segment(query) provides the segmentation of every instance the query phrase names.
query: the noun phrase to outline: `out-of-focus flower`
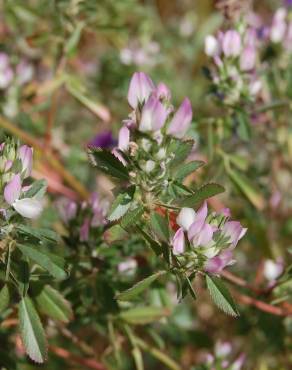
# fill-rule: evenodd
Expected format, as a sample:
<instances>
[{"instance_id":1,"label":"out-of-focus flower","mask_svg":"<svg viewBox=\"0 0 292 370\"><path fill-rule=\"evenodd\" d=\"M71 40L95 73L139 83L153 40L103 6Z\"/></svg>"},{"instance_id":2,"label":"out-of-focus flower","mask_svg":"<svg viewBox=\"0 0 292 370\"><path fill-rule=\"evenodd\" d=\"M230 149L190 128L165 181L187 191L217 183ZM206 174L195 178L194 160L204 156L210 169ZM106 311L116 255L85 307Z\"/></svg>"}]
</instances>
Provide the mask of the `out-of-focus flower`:
<instances>
[{"instance_id":1,"label":"out-of-focus flower","mask_svg":"<svg viewBox=\"0 0 292 370\"><path fill-rule=\"evenodd\" d=\"M80 229L80 235L79 233L80 240L81 242L85 242L89 240L89 233L90 225L90 221L89 217L86 217Z\"/></svg>"},{"instance_id":2,"label":"out-of-focus flower","mask_svg":"<svg viewBox=\"0 0 292 370\"><path fill-rule=\"evenodd\" d=\"M113 137L112 131L108 130L98 134L90 141L89 145L94 147L107 148L109 149L113 147L117 144L117 140Z\"/></svg>"},{"instance_id":3,"label":"out-of-focus flower","mask_svg":"<svg viewBox=\"0 0 292 370\"><path fill-rule=\"evenodd\" d=\"M270 38L272 42L277 43L281 42L284 38L287 27L287 25L285 19L287 15L287 12L285 8L279 8L275 13L273 18L272 25L270 31Z\"/></svg>"},{"instance_id":4,"label":"out-of-focus flower","mask_svg":"<svg viewBox=\"0 0 292 370\"><path fill-rule=\"evenodd\" d=\"M118 264L118 272L122 274L133 274L135 271L137 267L137 261L133 258L128 258L128 259Z\"/></svg>"},{"instance_id":5,"label":"out-of-focus flower","mask_svg":"<svg viewBox=\"0 0 292 370\"><path fill-rule=\"evenodd\" d=\"M135 72L130 82L128 93L128 101L130 105L133 109L137 108L139 103L142 103L146 101L155 88L155 87L152 81L149 76L142 72Z\"/></svg>"},{"instance_id":6,"label":"out-of-focus flower","mask_svg":"<svg viewBox=\"0 0 292 370\"><path fill-rule=\"evenodd\" d=\"M207 35L205 39L205 51L206 55L213 57L217 56L219 54L220 50L219 42L218 42L217 38L212 35Z\"/></svg>"},{"instance_id":7,"label":"out-of-focus flower","mask_svg":"<svg viewBox=\"0 0 292 370\"><path fill-rule=\"evenodd\" d=\"M252 70L255 66L256 60L256 50L254 46L248 46L244 48L240 56L240 67L242 71L248 71Z\"/></svg>"},{"instance_id":8,"label":"out-of-focus flower","mask_svg":"<svg viewBox=\"0 0 292 370\"><path fill-rule=\"evenodd\" d=\"M71 220L75 218L77 213L77 203L75 202L70 199L64 197L59 199L58 200L56 203L57 208L61 218L63 222L67 223L66 224Z\"/></svg>"},{"instance_id":9,"label":"out-of-focus flower","mask_svg":"<svg viewBox=\"0 0 292 370\"><path fill-rule=\"evenodd\" d=\"M177 138L181 138L184 136L190 125L192 120L192 109L191 104L188 98L185 98L180 106L174 115L168 127L167 132L168 134L173 136Z\"/></svg>"},{"instance_id":10,"label":"out-of-focus flower","mask_svg":"<svg viewBox=\"0 0 292 370\"><path fill-rule=\"evenodd\" d=\"M10 61L8 55L2 52L1 54L0 52L0 89L5 89L9 86L12 81L14 77L14 73L11 66L10 65Z\"/></svg>"},{"instance_id":11,"label":"out-of-focus flower","mask_svg":"<svg viewBox=\"0 0 292 370\"><path fill-rule=\"evenodd\" d=\"M268 281L274 281L282 274L284 270L284 266L283 261L279 259L280 260L274 261L270 259L269 259L264 262L264 268L263 272L265 277Z\"/></svg>"},{"instance_id":12,"label":"out-of-focus flower","mask_svg":"<svg viewBox=\"0 0 292 370\"><path fill-rule=\"evenodd\" d=\"M224 34L222 42L222 50L226 57L236 57L240 55L241 47L241 39L240 35L237 31L233 30L229 30Z\"/></svg>"},{"instance_id":13,"label":"out-of-focus flower","mask_svg":"<svg viewBox=\"0 0 292 370\"><path fill-rule=\"evenodd\" d=\"M27 83L32 79L34 72L34 70L33 65L24 60L22 60L16 67L16 75L18 84L22 85Z\"/></svg>"}]
</instances>

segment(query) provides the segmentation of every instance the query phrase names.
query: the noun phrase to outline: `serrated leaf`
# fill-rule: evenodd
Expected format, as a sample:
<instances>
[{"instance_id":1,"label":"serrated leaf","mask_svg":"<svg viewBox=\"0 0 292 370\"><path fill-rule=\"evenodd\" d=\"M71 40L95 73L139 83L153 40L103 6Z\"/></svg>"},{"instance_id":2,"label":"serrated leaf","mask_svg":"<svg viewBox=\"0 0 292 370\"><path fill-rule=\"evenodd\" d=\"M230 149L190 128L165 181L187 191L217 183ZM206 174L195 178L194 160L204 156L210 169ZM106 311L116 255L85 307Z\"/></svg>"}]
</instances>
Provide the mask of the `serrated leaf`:
<instances>
[{"instance_id":1,"label":"serrated leaf","mask_svg":"<svg viewBox=\"0 0 292 370\"><path fill-rule=\"evenodd\" d=\"M5 310L8 308L10 300L10 292L8 287L6 283L2 288L0 292L0 314Z\"/></svg>"},{"instance_id":2,"label":"serrated leaf","mask_svg":"<svg viewBox=\"0 0 292 370\"><path fill-rule=\"evenodd\" d=\"M197 205L203 201L209 198L221 193L225 191L225 190L221 185L214 183L209 183L204 185L195 191L194 194L186 197L180 202L181 206L192 207L196 206Z\"/></svg>"},{"instance_id":3,"label":"serrated leaf","mask_svg":"<svg viewBox=\"0 0 292 370\"><path fill-rule=\"evenodd\" d=\"M178 180L182 180L189 175L194 172L205 164L205 162L201 161L193 161L182 165L178 170L175 175L175 178Z\"/></svg>"},{"instance_id":4,"label":"serrated leaf","mask_svg":"<svg viewBox=\"0 0 292 370\"><path fill-rule=\"evenodd\" d=\"M37 248L33 246L29 245L23 245L17 244L17 248L27 257L49 272L53 276L57 279L62 280L66 278L67 274L63 268L65 264L64 260L61 257L52 255L52 254L46 252L41 248Z\"/></svg>"},{"instance_id":5,"label":"serrated leaf","mask_svg":"<svg viewBox=\"0 0 292 370\"><path fill-rule=\"evenodd\" d=\"M128 323L136 325L139 324L141 325L154 322L166 316L170 313L168 309L159 307L151 306L147 306L149 307L138 307L132 308L126 311L121 312L119 315L120 318Z\"/></svg>"},{"instance_id":6,"label":"serrated leaf","mask_svg":"<svg viewBox=\"0 0 292 370\"><path fill-rule=\"evenodd\" d=\"M139 232L144 238L148 243L151 248L158 257L162 252L162 248L160 244L155 241L152 237L141 228L137 225L136 226L136 227Z\"/></svg>"},{"instance_id":7,"label":"serrated leaf","mask_svg":"<svg viewBox=\"0 0 292 370\"><path fill-rule=\"evenodd\" d=\"M124 216L131 206L135 191L135 186L130 186L130 187L126 189L121 191L114 201L107 217L108 221L115 221L119 219L123 216Z\"/></svg>"},{"instance_id":8,"label":"serrated leaf","mask_svg":"<svg viewBox=\"0 0 292 370\"><path fill-rule=\"evenodd\" d=\"M144 212L144 210L143 206L138 206L138 207L132 210L130 210L125 214L120 223L121 227L126 228L129 226L136 224L140 219Z\"/></svg>"},{"instance_id":9,"label":"serrated leaf","mask_svg":"<svg viewBox=\"0 0 292 370\"><path fill-rule=\"evenodd\" d=\"M169 226L167 220L167 218L163 217L159 214L156 212L152 212L150 216L150 218L151 226L155 234L159 239L160 240L162 240L166 242L169 242Z\"/></svg>"},{"instance_id":10,"label":"serrated leaf","mask_svg":"<svg viewBox=\"0 0 292 370\"><path fill-rule=\"evenodd\" d=\"M213 276L206 275L206 281L209 292L215 304L223 311L227 314L228 314L235 317L240 315L231 295L226 287L220 278Z\"/></svg>"},{"instance_id":11,"label":"serrated leaf","mask_svg":"<svg viewBox=\"0 0 292 370\"><path fill-rule=\"evenodd\" d=\"M93 147L88 148L88 154L92 164L97 167L102 171L107 174L117 179L126 181L130 178L127 170L125 166L110 152L101 148Z\"/></svg>"},{"instance_id":12,"label":"serrated leaf","mask_svg":"<svg viewBox=\"0 0 292 370\"><path fill-rule=\"evenodd\" d=\"M20 331L22 339L26 352L30 358L34 361L38 363L44 363L47 357L47 344L44 330L41 322L37 312L32 302L28 296L22 298L19 304L19 319Z\"/></svg>"},{"instance_id":13,"label":"serrated leaf","mask_svg":"<svg viewBox=\"0 0 292 370\"><path fill-rule=\"evenodd\" d=\"M25 197L27 198L31 198L33 197L37 199L41 199L44 195L46 193L47 187L47 181L42 179L43 180L38 180L34 181L32 185L29 189L29 190L25 192Z\"/></svg>"},{"instance_id":14,"label":"serrated leaf","mask_svg":"<svg viewBox=\"0 0 292 370\"><path fill-rule=\"evenodd\" d=\"M58 236L54 231L46 229L38 228L38 229L25 225L19 225L15 228L23 234L27 234L27 235L35 237L36 239L43 240L43 239L47 240L51 242L57 242L58 240Z\"/></svg>"},{"instance_id":15,"label":"serrated leaf","mask_svg":"<svg viewBox=\"0 0 292 370\"><path fill-rule=\"evenodd\" d=\"M58 320L62 322L67 323L72 319L73 315L72 309L70 303L56 290L50 286L46 285L35 298L35 300L40 311L53 319Z\"/></svg>"},{"instance_id":16,"label":"serrated leaf","mask_svg":"<svg viewBox=\"0 0 292 370\"><path fill-rule=\"evenodd\" d=\"M161 276L167 272L163 271L160 271L140 281L133 286L127 290L119 294L115 297L119 300L123 301L127 301L132 299L138 295L146 289L155 281Z\"/></svg>"},{"instance_id":17,"label":"serrated leaf","mask_svg":"<svg viewBox=\"0 0 292 370\"><path fill-rule=\"evenodd\" d=\"M174 167L181 164L188 156L190 153L194 145L194 141L192 140L183 141L179 140L173 140L173 142L171 143L169 151L175 155L174 159L170 162L170 167Z\"/></svg>"}]
</instances>

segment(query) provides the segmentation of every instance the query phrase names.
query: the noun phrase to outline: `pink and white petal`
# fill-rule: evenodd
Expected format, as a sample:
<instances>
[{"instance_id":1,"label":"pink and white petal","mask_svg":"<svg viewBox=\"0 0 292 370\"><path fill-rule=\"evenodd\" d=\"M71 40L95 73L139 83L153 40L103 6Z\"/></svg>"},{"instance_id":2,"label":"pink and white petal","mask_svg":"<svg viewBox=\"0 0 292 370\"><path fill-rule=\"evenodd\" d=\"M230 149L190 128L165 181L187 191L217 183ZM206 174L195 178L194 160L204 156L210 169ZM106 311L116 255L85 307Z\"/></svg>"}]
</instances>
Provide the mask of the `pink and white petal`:
<instances>
[{"instance_id":1,"label":"pink and white petal","mask_svg":"<svg viewBox=\"0 0 292 370\"><path fill-rule=\"evenodd\" d=\"M31 198L24 198L20 200L16 200L13 204L14 209L22 216L27 218L34 219L38 217L41 213L43 209L42 203L38 200Z\"/></svg>"},{"instance_id":2,"label":"pink and white petal","mask_svg":"<svg viewBox=\"0 0 292 370\"><path fill-rule=\"evenodd\" d=\"M172 241L173 251L174 255L179 255L183 253L185 249L185 239L184 232L183 228L181 228L177 230L174 236Z\"/></svg>"},{"instance_id":3,"label":"pink and white petal","mask_svg":"<svg viewBox=\"0 0 292 370\"><path fill-rule=\"evenodd\" d=\"M17 174L13 176L13 178L7 184L4 189L4 198L7 203L11 205L20 197L21 189L21 181L20 174Z\"/></svg>"}]
</instances>

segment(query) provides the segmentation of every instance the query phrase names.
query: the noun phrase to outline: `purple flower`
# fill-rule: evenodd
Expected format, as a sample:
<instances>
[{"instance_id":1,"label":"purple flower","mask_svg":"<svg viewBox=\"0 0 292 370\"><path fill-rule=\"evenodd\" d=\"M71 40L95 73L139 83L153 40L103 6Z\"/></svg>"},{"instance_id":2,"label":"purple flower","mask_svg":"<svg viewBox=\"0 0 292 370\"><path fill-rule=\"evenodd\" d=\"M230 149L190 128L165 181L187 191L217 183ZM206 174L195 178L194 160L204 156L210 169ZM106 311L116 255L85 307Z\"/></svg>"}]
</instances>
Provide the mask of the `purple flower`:
<instances>
[{"instance_id":1,"label":"purple flower","mask_svg":"<svg viewBox=\"0 0 292 370\"><path fill-rule=\"evenodd\" d=\"M222 42L222 48L223 52L226 57L235 57L239 56L241 48L241 39L240 35L237 31L233 30L229 30L224 34Z\"/></svg>"},{"instance_id":2,"label":"purple flower","mask_svg":"<svg viewBox=\"0 0 292 370\"><path fill-rule=\"evenodd\" d=\"M247 230L247 229L242 227L239 221L229 221L225 223L222 229L223 234L227 237L229 237L229 243L231 243L233 248L235 248L238 242L245 234Z\"/></svg>"},{"instance_id":3,"label":"purple flower","mask_svg":"<svg viewBox=\"0 0 292 370\"><path fill-rule=\"evenodd\" d=\"M167 130L167 134L171 135L177 138L182 138L185 134L189 127L192 120L192 109L190 101L188 98L185 98L180 106L174 115L171 121Z\"/></svg>"},{"instance_id":4,"label":"purple flower","mask_svg":"<svg viewBox=\"0 0 292 370\"><path fill-rule=\"evenodd\" d=\"M173 252L174 255L178 255L183 253L185 249L185 239L184 232L183 228L179 228L176 232L172 240Z\"/></svg>"},{"instance_id":5,"label":"purple flower","mask_svg":"<svg viewBox=\"0 0 292 370\"><path fill-rule=\"evenodd\" d=\"M67 223L71 220L75 218L77 213L77 203L67 198L61 198L57 201L56 205L61 218L63 221L63 222Z\"/></svg>"},{"instance_id":6,"label":"purple flower","mask_svg":"<svg viewBox=\"0 0 292 370\"><path fill-rule=\"evenodd\" d=\"M152 131L157 131L162 128L166 120L168 113L167 109L153 94L148 100L144 106L142 110L141 118L139 126L139 130L143 132Z\"/></svg>"},{"instance_id":7,"label":"purple flower","mask_svg":"<svg viewBox=\"0 0 292 370\"><path fill-rule=\"evenodd\" d=\"M145 102L149 97L154 89L155 89L155 85L154 84L148 75L142 72L136 72L132 77L131 81L130 82L128 93L128 101L130 105L133 109L137 108L139 103L141 104Z\"/></svg>"},{"instance_id":8,"label":"purple flower","mask_svg":"<svg viewBox=\"0 0 292 370\"><path fill-rule=\"evenodd\" d=\"M24 145L20 147L19 152L19 156L21 160L22 164L22 171L24 174L24 176L25 178L30 176L32 170L33 160L33 152L32 148L26 145Z\"/></svg>"},{"instance_id":9,"label":"purple flower","mask_svg":"<svg viewBox=\"0 0 292 370\"><path fill-rule=\"evenodd\" d=\"M205 265L205 271L206 271L213 274L220 274L223 269L227 266L232 264L236 261L233 258L233 253L231 249L226 249L218 255L212 258L208 259Z\"/></svg>"},{"instance_id":10,"label":"purple flower","mask_svg":"<svg viewBox=\"0 0 292 370\"><path fill-rule=\"evenodd\" d=\"M117 144L117 140L115 139L114 138L111 131L109 130L98 134L90 141L89 145L91 146L103 148L107 149L108 148L112 148Z\"/></svg>"}]
</instances>

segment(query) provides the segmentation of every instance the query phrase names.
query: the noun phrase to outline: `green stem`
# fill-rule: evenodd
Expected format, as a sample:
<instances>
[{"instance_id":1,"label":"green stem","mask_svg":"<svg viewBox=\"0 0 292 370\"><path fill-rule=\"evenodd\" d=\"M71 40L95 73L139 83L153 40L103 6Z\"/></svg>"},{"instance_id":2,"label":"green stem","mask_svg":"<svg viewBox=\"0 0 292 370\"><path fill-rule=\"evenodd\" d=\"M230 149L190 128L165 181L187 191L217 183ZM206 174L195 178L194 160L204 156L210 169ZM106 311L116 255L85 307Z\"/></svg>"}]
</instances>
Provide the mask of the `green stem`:
<instances>
[{"instance_id":1,"label":"green stem","mask_svg":"<svg viewBox=\"0 0 292 370\"><path fill-rule=\"evenodd\" d=\"M11 262L11 253L13 242L12 240L8 245L7 264L6 262L6 264L5 281L8 282L9 278Z\"/></svg>"}]
</instances>

